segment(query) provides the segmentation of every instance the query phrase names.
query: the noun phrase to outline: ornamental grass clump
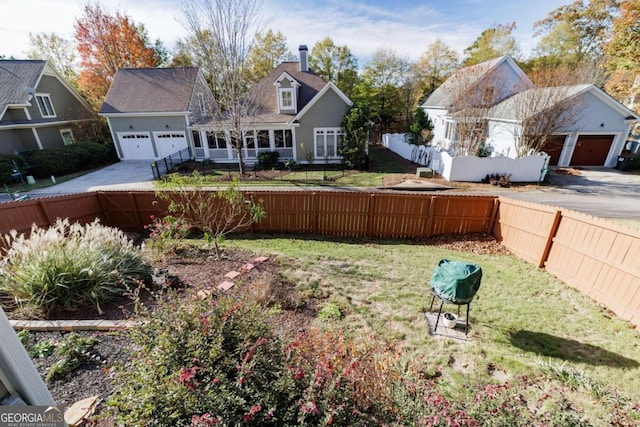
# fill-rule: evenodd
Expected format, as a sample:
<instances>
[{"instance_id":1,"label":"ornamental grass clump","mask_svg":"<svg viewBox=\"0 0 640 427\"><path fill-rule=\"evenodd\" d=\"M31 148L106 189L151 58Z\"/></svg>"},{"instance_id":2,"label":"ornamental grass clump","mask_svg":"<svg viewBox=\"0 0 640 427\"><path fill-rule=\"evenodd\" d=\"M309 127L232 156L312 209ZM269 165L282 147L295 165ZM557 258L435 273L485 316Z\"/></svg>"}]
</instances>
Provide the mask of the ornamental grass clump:
<instances>
[{"instance_id":1,"label":"ornamental grass clump","mask_svg":"<svg viewBox=\"0 0 640 427\"><path fill-rule=\"evenodd\" d=\"M101 225L98 220L86 225L72 224L67 220L59 220L47 230L34 225L29 236L19 235L14 231L4 236L5 242L10 249L0 263L0 292L10 295L20 305L32 306L48 315L54 310L75 310L91 305L96 305L100 311L100 304L125 294L148 276L148 269L139 251L121 230Z\"/></svg>"}]
</instances>

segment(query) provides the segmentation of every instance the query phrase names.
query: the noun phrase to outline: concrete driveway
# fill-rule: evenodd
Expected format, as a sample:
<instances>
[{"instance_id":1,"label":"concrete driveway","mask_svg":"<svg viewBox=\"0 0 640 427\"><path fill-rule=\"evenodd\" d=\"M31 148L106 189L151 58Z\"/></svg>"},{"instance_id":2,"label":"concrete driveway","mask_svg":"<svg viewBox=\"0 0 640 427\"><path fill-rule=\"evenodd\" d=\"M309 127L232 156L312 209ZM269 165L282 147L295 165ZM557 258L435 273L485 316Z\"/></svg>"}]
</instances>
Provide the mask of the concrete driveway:
<instances>
[{"instance_id":1,"label":"concrete driveway","mask_svg":"<svg viewBox=\"0 0 640 427\"><path fill-rule=\"evenodd\" d=\"M516 199L523 200L565 208L604 218L625 218L640 219L640 173L622 172L615 169L599 167L592 167L579 170L571 170L577 175L562 173L566 169L558 169L550 171L548 178L548 185L542 186L534 191L501 193L501 195Z\"/></svg>"},{"instance_id":2,"label":"concrete driveway","mask_svg":"<svg viewBox=\"0 0 640 427\"><path fill-rule=\"evenodd\" d=\"M29 191L29 195L35 197L41 197L65 194L79 193L89 191L94 191L102 189L152 189L153 174L150 165L151 161L126 161L116 163L74 179L50 187Z\"/></svg>"}]
</instances>

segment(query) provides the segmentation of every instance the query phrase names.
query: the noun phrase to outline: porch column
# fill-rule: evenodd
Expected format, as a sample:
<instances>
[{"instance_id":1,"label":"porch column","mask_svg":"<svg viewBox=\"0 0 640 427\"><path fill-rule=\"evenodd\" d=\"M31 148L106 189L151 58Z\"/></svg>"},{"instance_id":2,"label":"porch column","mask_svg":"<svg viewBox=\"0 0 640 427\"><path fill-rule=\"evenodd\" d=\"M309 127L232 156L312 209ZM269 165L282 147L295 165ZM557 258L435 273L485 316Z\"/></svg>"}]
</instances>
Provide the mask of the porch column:
<instances>
[{"instance_id":1,"label":"porch column","mask_svg":"<svg viewBox=\"0 0 640 427\"><path fill-rule=\"evenodd\" d=\"M199 131L201 144L204 151L204 159L210 159L210 148L208 143L208 139L205 130L201 130Z\"/></svg>"}]
</instances>

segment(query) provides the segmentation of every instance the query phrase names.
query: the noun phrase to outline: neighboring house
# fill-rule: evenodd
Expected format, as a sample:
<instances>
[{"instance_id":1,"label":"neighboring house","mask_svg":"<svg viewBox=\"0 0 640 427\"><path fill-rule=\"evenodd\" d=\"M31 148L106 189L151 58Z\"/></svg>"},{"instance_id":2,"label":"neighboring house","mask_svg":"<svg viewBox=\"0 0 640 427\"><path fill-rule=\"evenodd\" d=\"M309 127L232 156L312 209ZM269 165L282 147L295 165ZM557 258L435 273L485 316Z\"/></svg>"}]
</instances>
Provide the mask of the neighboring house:
<instances>
[{"instance_id":1,"label":"neighboring house","mask_svg":"<svg viewBox=\"0 0 640 427\"><path fill-rule=\"evenodd\" d=\"M300 46L300 62L283 62L252 89L246 99L256 107L242 121L243 135L242 147L243 160L249 164L254 164L260 152L277 151L280 161L291 159L299 163L339 163L342 159L338 152L338 147L342 134L340 127L345 113L352 102L331 82L326 82L312 71L308 66L308 52L306 46ZM231 141L229 129L223 118L212 117L205 121L190 126L194 147L194 151L196 159L209 159L222 163L237 163L237 152Z\"/></svg>"},{"instance_id":2,"label":"neighboring house","mask_svg":"<svg viewBox=\"0 0 640 427\"><path fill-rule=\"evenodd\" d=\"M83 136L82 126L92 122L95 118L94 112L73 87L50 66L46 60L0 60L0 152L11 153L40 149L58 148L72 143Z\"/></svg>"},{"instance_id":3,"label":"neighboring house","mask_svg":"<svg viewBox=\"0 0 640 427\"><path fill-rule=\"evenodd\" d=\"M513 157L515 136L522 133L519 128L524 120L538 119L552 122L555 117L546 117L541 107L530 106L526 111L526 117L519 116L518 112L527 100L532 104L541 99L553 99L554 103L567 105L566 109L553 110L553 106L549 106L550 114L567 115L566 119L560 119L552 133L554 137L541 148L550 156L549 165L568 166L615 166L619 155L624 148L624 144L634 122L640 119L637 115L593 84L584 84L573 86L531 89L515 95L492 108L489 115L486 140L493 148L494 152Z\"/></svg>"},{"instance_id":4,"label":"neighboring house","mask_svg":"<svg viewBox=\"0 0 640 427\"><path fill-rule=\"evenodd\" d=\"M99 113L107 119L109 127L120 160L151 160L160 159L188 148L192 143L188 129L191 124L214 114L210 109L215 105L212 94L201 71L193 66L183 68L156 68L120 69L116 74Z\"/></svg>"},{"instance_id":5,"label":"neighboring house","mask_svg":"<svg viewBox=\"0 0 640 427\"><path fill-rule=\"evenodd\" d=\"M434 124L433 134L434 134L433 142L448 148L455 139L455 128L456 120L455 116L468 109L494 105L514 94L525 89L532 88L533 84L510 56L506 55L495 59L471 66L459 69L430 95L422 105Z\"/></svg>"},{"instance_id":6,"label":"neighboring house","mask_svg":"<svg viewBox=\"0 0 640 427\"><path fill-rule=\"evenodd\" d=\"M640 119L636 114L594 85L580 85L557 88L535 88L525 74L508 55L499 58L459 70L428 97L422 106L434 122L434 144L446 149L454 148L458 140L457 130L462 119L469 120L469 109L481 104L483 108L476 108L483 140L491 145L494 154L516 157L516 139L522 137L524 121L539 118L544 121L556 103L569 103L570 108L563 111L570 112L571 118L558 123L557 127L549 127L552 137L543 149L550 155L550 164L561 166L615 166L618 156L624 148L626 138L634 122Z\"/></svg>"}]
</instances>

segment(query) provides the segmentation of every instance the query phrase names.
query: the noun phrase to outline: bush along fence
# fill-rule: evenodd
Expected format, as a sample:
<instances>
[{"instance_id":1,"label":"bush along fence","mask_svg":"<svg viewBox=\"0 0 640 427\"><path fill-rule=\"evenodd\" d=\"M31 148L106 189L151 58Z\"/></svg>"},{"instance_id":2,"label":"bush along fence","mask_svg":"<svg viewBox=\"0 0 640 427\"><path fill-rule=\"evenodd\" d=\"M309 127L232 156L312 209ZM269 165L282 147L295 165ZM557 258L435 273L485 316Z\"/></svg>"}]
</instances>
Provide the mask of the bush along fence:
<instances>
[{"instance_id":1,"label":"bush along fence","mask_svg":"<svg viewBox=\"0 0 640 427\"><path fill-rule=\"evenodd\" d=\"M640 231L635 230L592 217L557 208L490 196L472 196L320 191L254 191L244 195L261 201L268 216L252 226L250 231L273 233L300 233L346 237L397 238L427 238L434 235L452 233L461 234L481 232L492 233L518 257L548 271L610 309L636 326L640 325ZM4 234L15 228L19 233L28 233L33 223L43 228L52 224L60 217L83 223L92 222L97 216L104 224L128 231L140 231L151 222L150 215L163 216L167 202L158 203L154 192L96 192L0 204L0 233Z\"/></svg>"}]
</instances>

